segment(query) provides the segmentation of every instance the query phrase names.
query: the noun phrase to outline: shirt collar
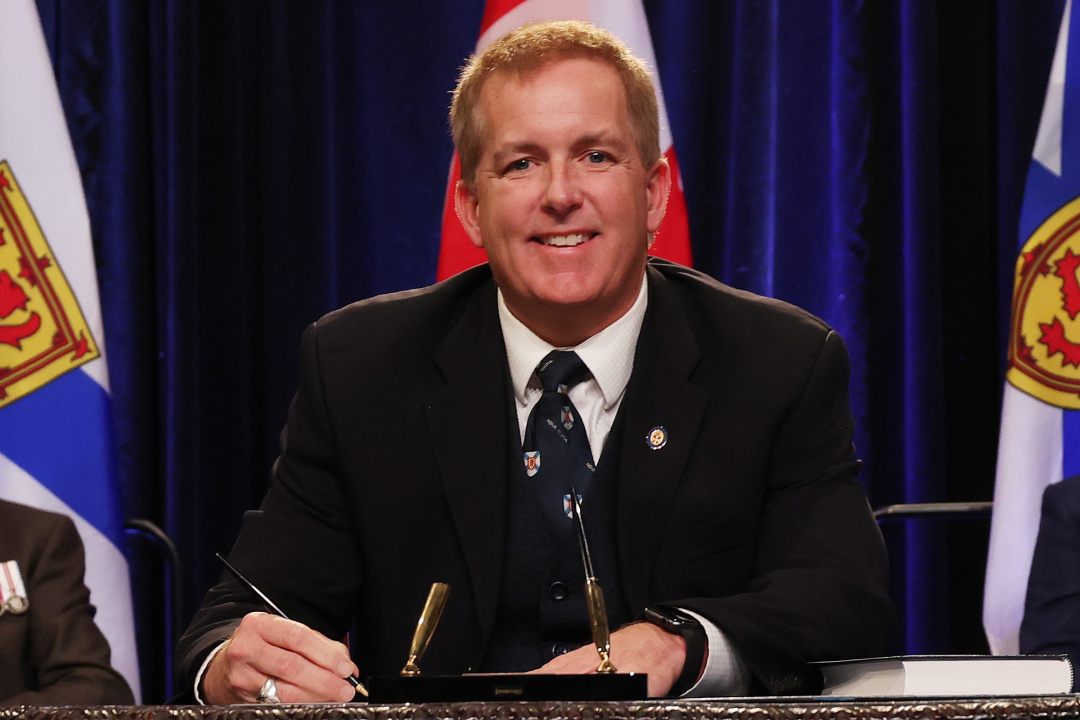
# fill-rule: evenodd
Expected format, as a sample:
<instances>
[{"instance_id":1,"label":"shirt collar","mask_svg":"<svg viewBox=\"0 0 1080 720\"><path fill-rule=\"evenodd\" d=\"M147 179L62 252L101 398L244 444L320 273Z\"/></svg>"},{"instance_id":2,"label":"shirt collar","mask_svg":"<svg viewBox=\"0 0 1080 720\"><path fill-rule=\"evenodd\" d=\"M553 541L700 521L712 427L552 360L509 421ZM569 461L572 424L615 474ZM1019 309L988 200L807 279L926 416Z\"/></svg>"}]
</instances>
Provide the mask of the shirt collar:
<instances>
[{"instance_id":1,"label":"shirt collar","mask_svg":"<svg viewBox=\"0 0 1080 720\"><path fill-rule=\"evenodd\" d=\"M519 404L525 405L530 381L534 379L536 366L552 349L574 350L589 369L603 394L605 408L610 409L622 398L632 370L635 349L647 306L647 282L644 273L639 293L632 307L622 316L606 328L574 347L557 348L541 339L510 312L500 289L498 293L498 309L515 397Z\"/></svg>"}]
</instances>

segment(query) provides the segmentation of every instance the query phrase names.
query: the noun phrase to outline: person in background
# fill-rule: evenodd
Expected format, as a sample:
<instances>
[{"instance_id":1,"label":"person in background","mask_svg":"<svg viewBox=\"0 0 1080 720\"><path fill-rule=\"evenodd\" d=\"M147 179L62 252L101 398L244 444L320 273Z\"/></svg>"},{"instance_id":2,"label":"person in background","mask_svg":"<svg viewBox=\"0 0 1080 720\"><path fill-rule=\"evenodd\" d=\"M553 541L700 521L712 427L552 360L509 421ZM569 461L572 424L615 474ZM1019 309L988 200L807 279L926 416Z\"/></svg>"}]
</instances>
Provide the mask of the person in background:
<instances>
[{"instance_id":1,"label":"person in background","mask_svg":"<svg viewBox=\"0 0 1080 720\"><path fill-rule=\"evenodd\" d=\"M134 696L124 678L110 666L109 644L93 620L96 611L84 582L85 551L73 522L65 516L0 499L0 706L132 704Z\"/></svg>"},{"instance_id":2,"label":"person in background","mask_svg":"<svg viewBox=\"0 0 1080 720\"><path fill-rule=\"evenodd\" d=\"M1040 524L1029 577L1024 614L1020 630L1020 653L1025 654L1066 654L1074 665L1072 692L1080 692L1080 474L1049 485L1043 495Z\"/></svg>"}]
</instances>

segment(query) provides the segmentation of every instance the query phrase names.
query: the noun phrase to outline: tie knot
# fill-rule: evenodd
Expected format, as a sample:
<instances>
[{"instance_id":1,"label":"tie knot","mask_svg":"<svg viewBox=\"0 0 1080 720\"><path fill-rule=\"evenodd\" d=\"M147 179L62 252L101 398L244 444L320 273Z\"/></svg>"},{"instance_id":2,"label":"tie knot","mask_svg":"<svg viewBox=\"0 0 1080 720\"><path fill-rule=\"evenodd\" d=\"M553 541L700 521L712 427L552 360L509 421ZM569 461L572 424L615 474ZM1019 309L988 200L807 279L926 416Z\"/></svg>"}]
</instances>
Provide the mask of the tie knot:
<instances>
[{"instance_id":1,"label":"tie knot","mask_svg":"<svg viewBox=\"0 0 1080 720\"><path fill-rule=\"evenodd\" d=\"M560 391L560 386L564 386L567 390L587 378L589 374L588 368L574 351L552 351L538 364L536 372L541 382L544 392Z\"/></svg>"}]
</instances>

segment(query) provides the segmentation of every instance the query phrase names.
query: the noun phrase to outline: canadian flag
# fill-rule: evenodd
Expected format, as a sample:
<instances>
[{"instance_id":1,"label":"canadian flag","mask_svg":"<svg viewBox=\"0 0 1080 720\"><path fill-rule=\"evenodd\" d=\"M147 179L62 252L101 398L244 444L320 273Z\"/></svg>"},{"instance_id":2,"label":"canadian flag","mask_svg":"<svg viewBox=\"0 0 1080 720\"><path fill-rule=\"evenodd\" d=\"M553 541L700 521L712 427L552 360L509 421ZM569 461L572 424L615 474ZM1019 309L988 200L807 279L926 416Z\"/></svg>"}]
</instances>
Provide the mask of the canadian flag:
<instances>
[{"instance_id":1,"label":"canadian flag","mask_svg":"<svg viewBox=\"0 0 1080 720\"><path fill-rule=\"evenodd\" d=\"M673 181L665 217L658 231L650 253L685 265L693 264L685 200L680 173L668 120L646 16L641 0L487 0L476 51L480 52L507 32L529 22L548 20L584 20L611 31L627 43L634 54L645 61L653 71L653 79L657 92L660 117L660 144L672 170ZM454 210L454 191L460 176L459 158L455 152L451 165L444 205L441 244L437 269L437 279L442 280L461 271L486 261L486 253L471 243Z\"/></svg>"}]
</instances>

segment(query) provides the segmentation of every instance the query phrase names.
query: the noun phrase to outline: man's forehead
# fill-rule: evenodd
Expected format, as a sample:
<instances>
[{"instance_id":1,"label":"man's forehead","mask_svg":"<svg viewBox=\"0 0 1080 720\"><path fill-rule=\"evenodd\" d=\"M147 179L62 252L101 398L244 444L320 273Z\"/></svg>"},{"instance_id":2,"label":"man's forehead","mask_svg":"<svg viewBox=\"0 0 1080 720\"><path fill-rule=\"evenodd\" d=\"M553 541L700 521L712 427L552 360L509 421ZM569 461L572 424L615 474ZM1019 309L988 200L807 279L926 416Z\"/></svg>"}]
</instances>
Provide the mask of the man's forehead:
<instances>
[{"instance_id":1,"label":"man's forehead","mask_svg":"<svg viewBox=\"0 0 1080 720\"><path fill-rule=\"evenodd\" d=\"M609 63L591 58L566 58L565 60L584 60L599 68L611 70L608 78L594 77L588 86L588 93L596 95L596 102L583 107L572 107L559 103L561 86L565 85L567 100L578 100L583 88L576 82L581 74L564 66L556 68L556 62L548 63L527 74L504 70L494 71L483 86L478 109L484 131L485 146L495 141L500 147L531 143L536 141L525 128L543 125L550 131L563 131L562 124L571 134L560 139L573 143L596 141L617 142L631 125L625 88L617 72ZM541 92L556 95L549 104L532 104L528 101ZM541 79L548 86L543 90L531 86ZM548 121L543 123L526 122L536 118ZM586 128L580 128L578 120L584 121ZM611 111L621 106L622 113ZM612 97L606 93L615 93L619 98Z\"/></svg>"},{"instance_id":2,"label":"man's forehead","mask_svg":"<svg viewBox=\"0 0 1080 720\"><path fill-rule=\"evenodd\" d=\"M491 86L504 86L508 84L529 85L541 77L558 71L569 66L578 66L585 65L607 70L612 81L619 86L623 85L619 72L613 63L601 57L581 54L568 54L545 57L536 62L521 66L493 68L488 74L482 85L480 97L490 92Z\"/></svg>"}]
</instances>

